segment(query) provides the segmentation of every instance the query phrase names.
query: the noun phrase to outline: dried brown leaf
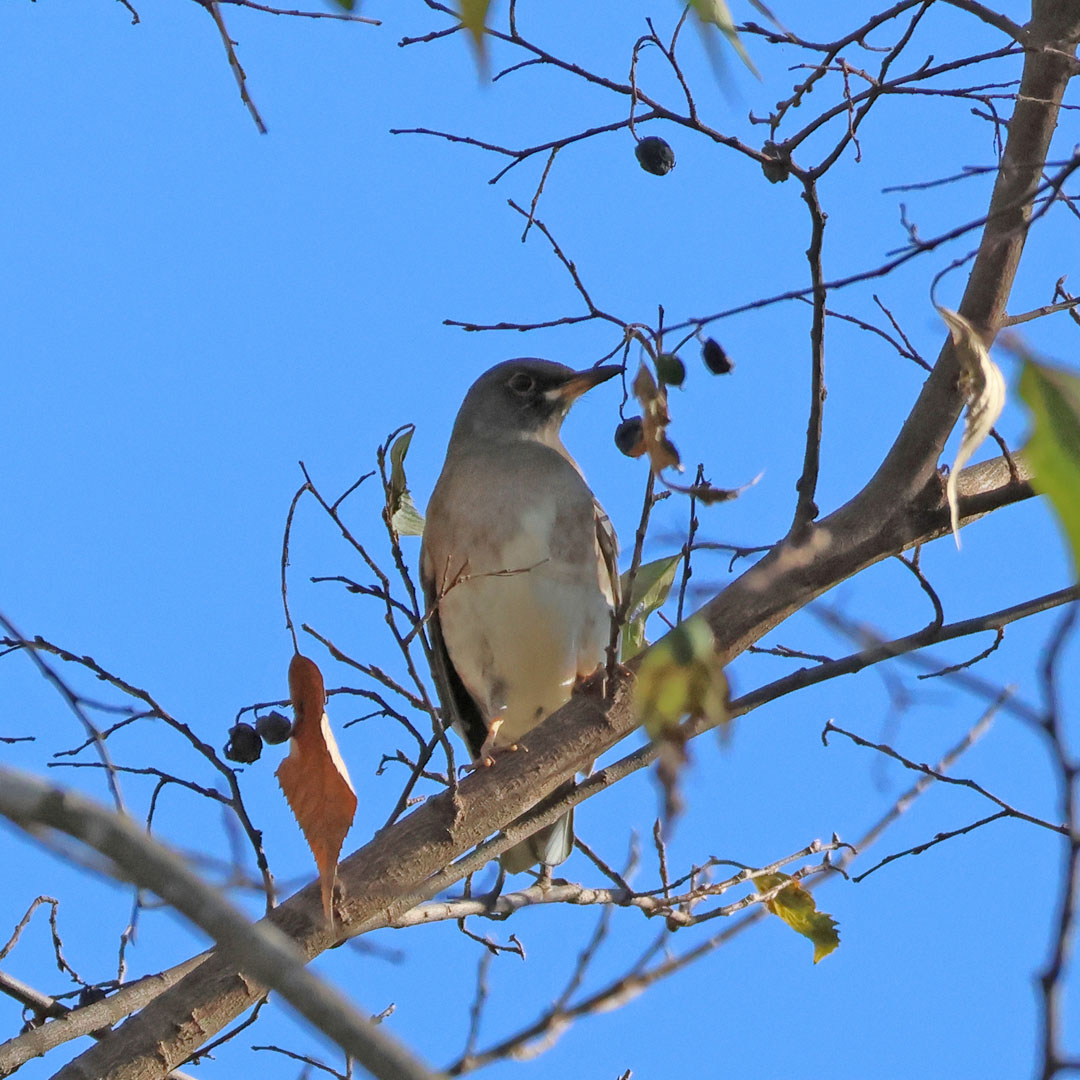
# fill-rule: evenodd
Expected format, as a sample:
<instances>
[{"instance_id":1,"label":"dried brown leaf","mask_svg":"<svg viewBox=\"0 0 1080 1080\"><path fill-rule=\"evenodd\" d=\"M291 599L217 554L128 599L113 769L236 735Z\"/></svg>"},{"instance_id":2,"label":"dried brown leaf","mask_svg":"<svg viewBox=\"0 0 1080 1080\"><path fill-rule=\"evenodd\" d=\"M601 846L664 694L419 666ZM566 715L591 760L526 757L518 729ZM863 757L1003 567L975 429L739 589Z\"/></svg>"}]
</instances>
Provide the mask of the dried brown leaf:
<instances>
[{"instance_id":1,"label":"dried brown leaf","mask_svg":"<svg viewBox=\"0 0 1080 1080\"><path fill-rule=\"evenodd\" d=\"M644 449L649 456L654 474L659 475L663 469L670 467L681 468L681 461L677 450L666 434L666 427L671 421L667 406L667 395L662 385L658 385L649 368L642 363L632 385L632 390L642 407L642 420Z\"/></svg>"},{"instance_id":2,"label":"dried brown leaf","mask_svg":"<svg viewBox=\"0 0 1080 1080\"><path fill-rule=\"evenodd\" d=\"M326 696L322 674L313 660L296 653L289 666L289 686L295 717L289 755L283 760L276 773L281 788L313 854L319 872L323 909L328 920L332 921L332 903L338 857L355 815L357 798L325 713Z\"/></svg>"}]
</instances>

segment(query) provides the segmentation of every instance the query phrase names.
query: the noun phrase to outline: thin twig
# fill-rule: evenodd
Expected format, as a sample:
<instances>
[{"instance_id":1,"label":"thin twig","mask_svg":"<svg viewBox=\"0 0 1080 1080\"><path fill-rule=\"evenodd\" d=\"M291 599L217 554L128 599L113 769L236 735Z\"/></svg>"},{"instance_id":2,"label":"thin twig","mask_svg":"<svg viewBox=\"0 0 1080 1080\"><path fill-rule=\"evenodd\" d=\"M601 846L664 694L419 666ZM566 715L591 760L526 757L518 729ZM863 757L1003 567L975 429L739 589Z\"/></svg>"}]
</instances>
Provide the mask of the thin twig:
<instances>
[{"instance_id":1,"label":"thin twig","mask_svg":"<svg viewBox=\"0 0 1080 1080\"><path fill-rule=\"evenodd\" d=\"M228 60L239 90L242 101L247 108L260 134L266 134L268 130L247 88L246 74L235 51L235 44L228 31L220 10L220 4L224 0L198 0L211 15L219 32Z\"/></svg>"}]
</instances>

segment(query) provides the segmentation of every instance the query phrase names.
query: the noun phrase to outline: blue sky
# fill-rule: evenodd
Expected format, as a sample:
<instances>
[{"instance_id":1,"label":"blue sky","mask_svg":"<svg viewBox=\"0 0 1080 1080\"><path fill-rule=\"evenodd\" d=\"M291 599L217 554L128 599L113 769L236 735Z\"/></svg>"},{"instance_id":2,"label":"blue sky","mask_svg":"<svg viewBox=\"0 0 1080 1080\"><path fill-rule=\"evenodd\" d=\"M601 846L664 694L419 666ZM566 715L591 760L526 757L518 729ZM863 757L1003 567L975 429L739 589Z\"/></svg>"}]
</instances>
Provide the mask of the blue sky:
<instances>
[{"instance_id":1,"label":"blue sky","mask_svg":"<svg viewBox=\"0 0 1080 1080\"><path fill-rule=\"evenodd\" d=\"M490 187L503 161L474 148L388 130L424 126L522 147L624 116L624 102L561 73L531 68L485 86L462 39L398 48L398 40L445 25L420 3L366 6L381 28L225 10L269 134L260 137L240 101L212 20L197 3L143 0L137 27L120 3L7 0L0 17L0 347L3 351L0 608L27 635L40 634L136 683L216 746L242 706L283 696L290 648L277 591L282 528L302 460L331 497L373 466L375 447L399 424L416 422L408 478L421 508L432 490L456 407L473 377L508 355L538 355L585 367L616 347L618 332L601 323L532 333L464 334L443 319L534 322L580 311L580 301L549 248L505 203L530 201L545 160L541 154ZM663 1077L689 1071L896 1079L929 1067L956 1077L1024 1075L1035 1058L1033 975L1045 957L1059 848L1050 834L1009 821L849 884L829 883L819 900L841 922L842 948L815 967L807 944L773 919L619 1010L580 1022L535 1062L491 1068L489 1076ZM662 180L640 170L624 130L561 152L538 208L601 307L629 321L682 320L806 284L807 215L794 182L769 186L748 160L671 125L651 124L673 144L679 166ZM699 739L685 780L688 809L671 842L679 866L714 855L761 865L835 832L854 841L914 779L863 749L818 737L826 719L931 762L976 721L987 702L941 679L918 683L902 662L781 700L740 722L728 744ZM672 399L673 440L722 487L763 479L738 501L702 512L702 537L755 545L777 540L789 525L809 397L809 307L793 302L717 322L711 329L737 362L733 377L713 379L688 349L689 381ZM829 278L874 266L904 241L899 202L927 237L984 213L989 178L903 195L880 190L994 162L990 127L962 100L894 98L880 103L862 133L862 163L847 155L822 183ZM480 950L449 925L374 935L375 954L339 949L315 965L372 1013L397 1003L390 1028L436 1066L461 1052ZM830 511L856 492L886 452L924 377L874 337L835 319L828 324L828 396L819 505ZM1068 566L1046 507L1031 501L922 553L949 620L982 614L1068 584ZM112 977L131 896L1 831L0 944L36 894L57 896L67 957L89 982ZM548 909L474 931L523 939L529 959L497 958L481 1047L526 1024L563 986L599 912ZM328 520L307 502L295 523L291 576L293 612L354 653L392 665L377 606L309 576L365 574ZM523 31L622 81L647 14L672 27L677 6L633 3L581 11L566 3L518 13ZM689 33L686 65L707 121L758 146L766 130L748 123L789 93L799 55L750 40L761 84L730 58L719 81ZM640 503L644 466L616 453L619 389L608 383L577 406L564 435L629 548ZM0 747L4 762L43 773L52 753L82 741L74 719L24 659L3 658L0 734L37 740ZM1038 738L1006 714L956 768L1029 813L1054 817L1051 773ZM831 308L876 319L875 291L931 360L944 336L928 297L932 276L973 244L965 238L871 285L835 293ZM343 728L360 710L334 702L331 714L361 800L348 851L381 825L405 776L374 775L380 756L402 743L387 720ZM893 635L927 623L931 610L910 573L891 561L841 585L827 601ZM659 805L654 780L642 774L581 808L578 833L618 863L633 831L647 840ZM270 1078L298 1076L297 1063L246 1047L269 1042L341 1063L281 1007L197 1070L210 1078L257 1067ZM1077 219L1059 209L1030 238L1009 310L1048 304L1057 277L1077 274ZM280 881L304 883L311 863L274 781L271 751L241 781ZM874 859L985 815L988 806L971 793L931 789L867 858ZM1035 663L1055 616L1019 623L980 674L1038 703ZM130 976L158 970L203 947L202 937L164 912L148 911L128 958ZM916 34L910 58L998 48L1001 36L959 11L937 5ZM158 835L186 850L230 851L219 816L196 800L169 794L159 808ZM117 760L209 773L168 732L147 723L116 737ZM40 912L4 969L54 994L63 991ZM622 910L588 985L619 974L660 928ZM781 20L821 41L858 20L859 5L773 5ZM1075 364L1078 327L1062 314L1023 329L1036 351ZM838 655L850 649L803 614L765 641ZM658 508L648 557L677 549L688 511L677 497ZM377 489L370 483L350 501L351 524L381 554ZM788 661L745 655L730 672L740 692L793 669ZM723 557L695 566L698 603L727 579ZM63 767L48 776L105 798L99 773ZM670 76L646 55L638 79L675 102ZM1023 412L1011 401L998 427L1017 446L1026 427ZM132 776L124 787L134 811L144 814L152 785ZM1076 113L1063 114L1056 155L1066 157L1077 137ZM954 663L988 645L982 638L932 650ZM978 83L1015 78L1014 59L978 71ZM31 1080L56 1070L62 1051L20 1071ZM803 108L807 120L839 91L829 82ZM962 270L941 283L941 302L958 304ZM18 1008L2 999L0 1032L18 1030ZM592 870L575 856L565 873L593 883ZM66 670L75 685L96 697L101 685ZM672 937L675 951L701 938L696 930ZM1076 680L1065 696L1076 729ZM326 660L329 684L349 676Z\"/></svg>"}]
</instances>

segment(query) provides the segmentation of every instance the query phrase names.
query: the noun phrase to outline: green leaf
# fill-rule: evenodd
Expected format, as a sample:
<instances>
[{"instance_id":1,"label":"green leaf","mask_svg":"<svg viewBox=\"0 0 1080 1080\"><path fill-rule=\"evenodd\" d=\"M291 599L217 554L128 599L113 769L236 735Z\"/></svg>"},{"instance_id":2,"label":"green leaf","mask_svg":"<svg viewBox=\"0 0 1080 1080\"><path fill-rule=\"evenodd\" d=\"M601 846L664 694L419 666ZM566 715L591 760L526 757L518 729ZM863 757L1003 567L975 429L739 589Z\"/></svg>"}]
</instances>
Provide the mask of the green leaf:
<instances>
[{"instance_id":1,"label":"green leaf","mask_svg":"<svg viewBox=\"0 0 1080 1080\"><path fill-rule=\"evenodd\" d=\"M714 26L723 34L742 61L753 74L760 79L760 74L742 43L735 29L735 25L725 0L689 0L701 23Z\"/></svg>"},{"instance_id":2,"label":"green leaf","mask_svg":"<svg viewBox=\"0 0 1080 1080\"><path fill-rule=\"evenodd\" d=\"M1023 354L1025 359L1018 391L1031 412L1032 429L1026 452L1033 471L1033 487L1050 499L1071 547L1075 573L1080 579L1080 377L1061 368L1037 362L1029 355Z\"/></svg>"},{"instance_id":3,"label":"green leaf","mask_svg":"<svg viewBox=\"0 0 1080 1080\"><path fill-rule=\"evenodd\" d=\"M639 667L634 689L635 706L648 733L654 740L679 738L679 723L685 716L704 717L717 722L727 719L728 686L717 656L713 633L702 616L695 616L676 627L646 653Z\"/></svg>"},{"instance_id":4,"label":"green leaf","mask_svg":"<svg viewBox=\"0 0 1080 1080\"><path fill-rule=\"evenodd\" d=\"M417 509L408 490L404 465L405 458L415 430L415 426L409 425L407 429L396 439L389 451L390 467L389 485L387 493L387 509L393 529L400 535L422 535L424 524L424 517Z\"/></svg>"},{"instance_id":5,"label":"green leaf","mask_svg":"<svg viewBox=\"0 0 1080 1080\"><path fill-rule=\"evenodd\" d=\"M648 643L645 637L645 626L649 615L661 607L666 600L683 554L679 553L650 562L639 567L629 591L630 598L622 640L621 659L626 661L642 650ZM627 594L629 573L621 576L621 590L623 595Z\"/></svg>"},{"instance_id":6,"label":"green leaf","mask_svg":"<svg viewBox=\"0 0 1080 1080\"><path fill-rule=\"evenodd\" d=\"M355 5L355 0L332 0L338 6L348 12L353 12Z\"/></svg>"},{"instance_id":7,"label":"green leaf","mask_svg":"<svg viewBox=\"0 0 1080 1080\"><path fill-rule=\"evenodd\" d=\"M664 817L670 821L682 810L683 802L679 790L679 773L687 760L686 745L691 728L681 723L684 717L706 718L716 723L728 720L728 685L720 663L712 630L700 614L678 625L643 655L634 686L634 706L641 722L658 749L657 777L664 791Z\"/></svg>"},{"instance_id":8,"label":"green leaf","mask_svg":"<svg viewBox=\"0 0 1080 1080\"><path fill-rule=\"evenodd\" d=\"M814 964L837 948L840 941L835 920L828 914L817 910L812 895L786 874L774 873L754 877L754 883L759 892L764 894L779 886L785 881L790 881L789 885L776 894L766 905L770 912L777 915L793 929L814 943Z\"/></svg>"}]
</instances>

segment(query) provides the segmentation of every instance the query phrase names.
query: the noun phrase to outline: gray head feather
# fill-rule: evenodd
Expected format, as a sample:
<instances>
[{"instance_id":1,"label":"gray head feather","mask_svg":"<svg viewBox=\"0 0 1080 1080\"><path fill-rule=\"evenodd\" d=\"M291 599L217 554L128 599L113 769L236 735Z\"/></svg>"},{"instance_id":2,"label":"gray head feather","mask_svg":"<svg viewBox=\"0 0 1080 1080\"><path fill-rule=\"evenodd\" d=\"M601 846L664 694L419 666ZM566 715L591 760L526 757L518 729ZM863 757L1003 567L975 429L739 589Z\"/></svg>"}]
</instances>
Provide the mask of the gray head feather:
<instances>
[{"instance_id":1,"label":"gray head feather","mask_svg":"<svg viewBox=\"0 0 1080 1080\"><path fill-rule=\"evenodd\" d=\"M577 371L561 363L535 358L520 358L499 363L479 377L467 392L455 422L450 443L479 438L501 440L535 437L542 432L557 433L571 405L585 391L618 373L621 369L615 365Z\"/></svg>"}]
</instances>

